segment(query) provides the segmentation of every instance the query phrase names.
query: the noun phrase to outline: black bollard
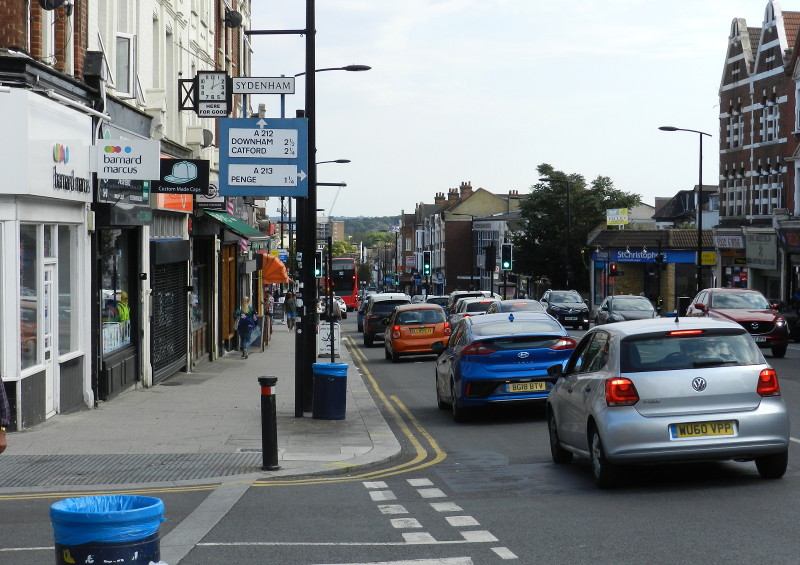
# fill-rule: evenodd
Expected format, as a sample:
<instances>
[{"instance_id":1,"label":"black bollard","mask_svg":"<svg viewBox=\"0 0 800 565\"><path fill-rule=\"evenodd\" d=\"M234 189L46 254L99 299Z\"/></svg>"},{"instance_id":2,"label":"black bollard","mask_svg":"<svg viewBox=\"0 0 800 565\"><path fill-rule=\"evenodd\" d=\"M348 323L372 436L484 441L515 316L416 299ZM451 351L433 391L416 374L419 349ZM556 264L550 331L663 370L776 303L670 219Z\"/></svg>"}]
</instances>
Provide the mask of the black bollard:
<instances>
[{"instance_id":1,"label":"black bollard","mask_svg":"<svg viewBox=\"0 0 800 565\"><path fill-rule=\"evenodd\" d=\"M277 377L269 377L266 376L257 378L261 388L261 413L262 435L262 470L276 470L280 469L278 461L276 410L275 386L277 382Z\"/></svg>"}]
</instances>

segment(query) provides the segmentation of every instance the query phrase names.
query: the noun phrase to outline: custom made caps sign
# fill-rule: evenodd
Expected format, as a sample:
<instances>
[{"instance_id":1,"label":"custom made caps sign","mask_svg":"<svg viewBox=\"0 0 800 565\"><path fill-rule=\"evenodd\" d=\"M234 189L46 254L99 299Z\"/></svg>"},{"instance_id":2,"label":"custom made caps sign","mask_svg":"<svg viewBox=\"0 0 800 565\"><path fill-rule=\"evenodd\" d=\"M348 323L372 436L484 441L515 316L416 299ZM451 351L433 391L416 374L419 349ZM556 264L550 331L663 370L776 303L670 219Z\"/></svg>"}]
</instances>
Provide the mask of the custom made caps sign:
<instances>
[{"instance_id":1,"label":"custom made caps sign","mask_svg":"<svg viewBox=\"0 0 800 565\"><path fill-rule=\"evenodd\" d=\"M159 180L153 183L153 193L206 195L209 188L209 161L205 160L171 159L161 159Z\"/></svg>"}]
</instances>

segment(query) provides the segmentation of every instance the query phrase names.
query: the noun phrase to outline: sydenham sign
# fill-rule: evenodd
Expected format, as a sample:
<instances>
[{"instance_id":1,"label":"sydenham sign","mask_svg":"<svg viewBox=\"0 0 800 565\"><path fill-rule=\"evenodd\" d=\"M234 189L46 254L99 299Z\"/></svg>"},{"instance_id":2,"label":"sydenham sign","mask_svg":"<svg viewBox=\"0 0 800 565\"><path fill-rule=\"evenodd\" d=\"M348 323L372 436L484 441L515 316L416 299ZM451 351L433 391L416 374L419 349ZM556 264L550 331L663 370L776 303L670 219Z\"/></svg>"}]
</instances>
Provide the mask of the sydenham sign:
<instances>
[{"instance_id":1,"label":"sydenham sign","mask_svg":"<svg viewBox=\"0 0 800 565\"><path fill-rule=\"evenodd\" d=\"M220 194L224 196L274 196L307 197L308 193L307 171L308 167L308 124L305 118L235 118L220 120Z\"/></svg>"}]
</instances>

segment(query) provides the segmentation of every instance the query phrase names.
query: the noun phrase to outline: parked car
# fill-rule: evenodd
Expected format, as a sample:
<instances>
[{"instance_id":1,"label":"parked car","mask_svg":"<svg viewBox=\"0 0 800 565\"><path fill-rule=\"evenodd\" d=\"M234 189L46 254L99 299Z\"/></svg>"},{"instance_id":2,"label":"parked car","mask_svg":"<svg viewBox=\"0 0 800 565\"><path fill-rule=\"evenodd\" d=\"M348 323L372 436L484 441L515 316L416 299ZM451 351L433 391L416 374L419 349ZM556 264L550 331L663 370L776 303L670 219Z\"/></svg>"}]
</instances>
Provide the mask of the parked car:
<instances>
[{"instance_id":1,"label":"parked car","mask_svg":"<svg viewBox=\"0 0 800 565\"><path fill-rule=\"evenodd\" d=\"M486 311L487 314L491 313L514 312L522 311L545 312L545 308L539 301L531 299L511 299L507 300L499 300L492 303Z\"/></svg>"},{"instance_id":2,"label":"parked car","mask_svg":"<svg viewBox=\"0 0 800 565\"><path fill-rule=\"evenodd\" d=\"M465 317L474 316L485 314L488 309L496 300L494 299L478 297L459 298L454 307L453 312L449 317L449 321L453 326L460 320Z\"/></svg>"},{"instance_id":3,"label":"parked car","mask_svg":"<svg viewBox=\"0 0 800 565\"><path fill-rule=\"evenodd\" d=\"M800 313L785 302L768 299L771 304L777 304L777 312L783 317L787 324L787 328L789 335L789 339L799 342L800 340Z\"/></svg>"},{"instance_id":4,"label":"parked car","mask_svg":"<svg viewBox=\"0 0 800 565\"><path fill-rule=\"evenodd\" d=\"M641 319L650 319L660 317L650 300L643 296L625 295L607 296L602 302L596 313L595 323L599 325L616 322Z\"/></svg>"},{"instance_id":5,"label":"parked car","mask_svg":"<svg viewBox=\"0 0 800 565\"><path fill-rule=\"evenodd\" d=\"M440 409L451 408L455 422L461 422L468 418L470 410L492 404L501 405L508 402L544 402L556 379L546 374L549 366L566 362L576 343L559 323L546 313L528 312L493 314L465 318L452 328L453 334L448 342L434 342L431 347L440 354L436 362L436 392L437 404Z\"/></svg>"},{"instance_id":6,"label":"parked car","mask_svg":"<svg viewBox=\"0 0 800 565\"><path fill-rule=\"evenodd\" d=\"M762 348L770 348L773 356L780 358L785 356L788 345L788 329L786 321L777 311L777 305L771 304L758 290L735 288L708 288L697 294L687 309L686 315L694 317L707 317L734 321L744 327L751 335L758 346Z\"/></svg>"},{"instance_id":7,"label":"parked car","mask_svg":"<svg viewBox=\"0 0 800 565\"><path fill-rule=\"evenodd\" d=\"M787 468L790 423L787 408L781 396L776 370L770 367L745 329L727 320L682 317L623 322L595 327L583 337L566 365L554 364L548 374L559 377L547 399L547 417L552 458L556 464L568 464L575 455L589 457L596 484L602 488L612 487L621 479L620 466L624 464L643 464L708 460L754 460L759 473L766 478L780 478Z\"/></svg>"},{"instance_id":8,"label":"parked car","mask_svg":"<svg viewBox=\"0 0 800 565\"><path fill-rule=\"evenodd\" d=\"M408 295L396 293L374 294L368 302L364 315L363 322L363 342L366 347L371 347L376 338L383 340L385 329L384 319L389 317L396 306L410 304L410 298Z\"/></svg>"},{"instance_id":9,"label":"parked car","mask_svg":"<svg viewBox=\"0 0 800 565\"><path fill-rule=\"evenodd\" d=\"M343 298L337 295L334 295L334 299L339 307L342 319L347 319L347 310L345 302ZM327 314L328 310L327 301L327 296L321 299L321 304L322 310L321 314L323 318L327 320Z\"/></svg>"},{"instance_id":10,"label":"parked car","mask_svg":"<svg viewBox=\"0 0 800 565\"><path fill-rule=\"evenodd\" d=\"M546 312L558 320L562 325L587 330L590 326L588 301L582 298L578 292L573 290L547 290L539 301L544 305Z\"/></svg>"},{"instance_id":11,"label":"parked car","mask_svg":"<svg viewBox=\"0 0 800 565\"><path fill-rule=\"evenodd\" d=\"M386 359L396 363L401 356L416 355L434 355L435 353L431 348L431 344L436 341L446 342L449 338L451 333L451 327L442 308L434 304L412 303L410 304L397 306L386 321L386 327L384 337L384 343Z\"/></svg>"}]
</instances>

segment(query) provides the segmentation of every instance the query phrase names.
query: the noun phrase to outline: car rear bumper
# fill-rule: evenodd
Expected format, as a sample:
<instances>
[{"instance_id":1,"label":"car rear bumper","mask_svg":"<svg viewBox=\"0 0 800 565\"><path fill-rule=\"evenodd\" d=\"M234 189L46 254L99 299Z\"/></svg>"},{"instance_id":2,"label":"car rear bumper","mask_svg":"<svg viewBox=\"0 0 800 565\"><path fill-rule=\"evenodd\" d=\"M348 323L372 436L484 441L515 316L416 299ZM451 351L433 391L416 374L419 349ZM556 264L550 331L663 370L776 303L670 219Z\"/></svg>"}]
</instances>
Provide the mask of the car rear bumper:
<instances>
[{"instance_id":1,"label":"car rear bumper","mask_svg":"<svg viewBox=\"0 0 800 565\"><path fill-rule=\"evenodd\" d=\"M617 463L638 463L719 459L747 459L777 453L788 449L790 432L788 412L781 398L764 398L756 410L751 411L675 416L643 417L630 406L618 410L610 409L606 412L616 412L614 418L598 419L598 427L608 460ZM729 421L735 422L735 435L674 439L670 437L670 425L678 424L718 422Z\"/></svg>"}]
</instances>

